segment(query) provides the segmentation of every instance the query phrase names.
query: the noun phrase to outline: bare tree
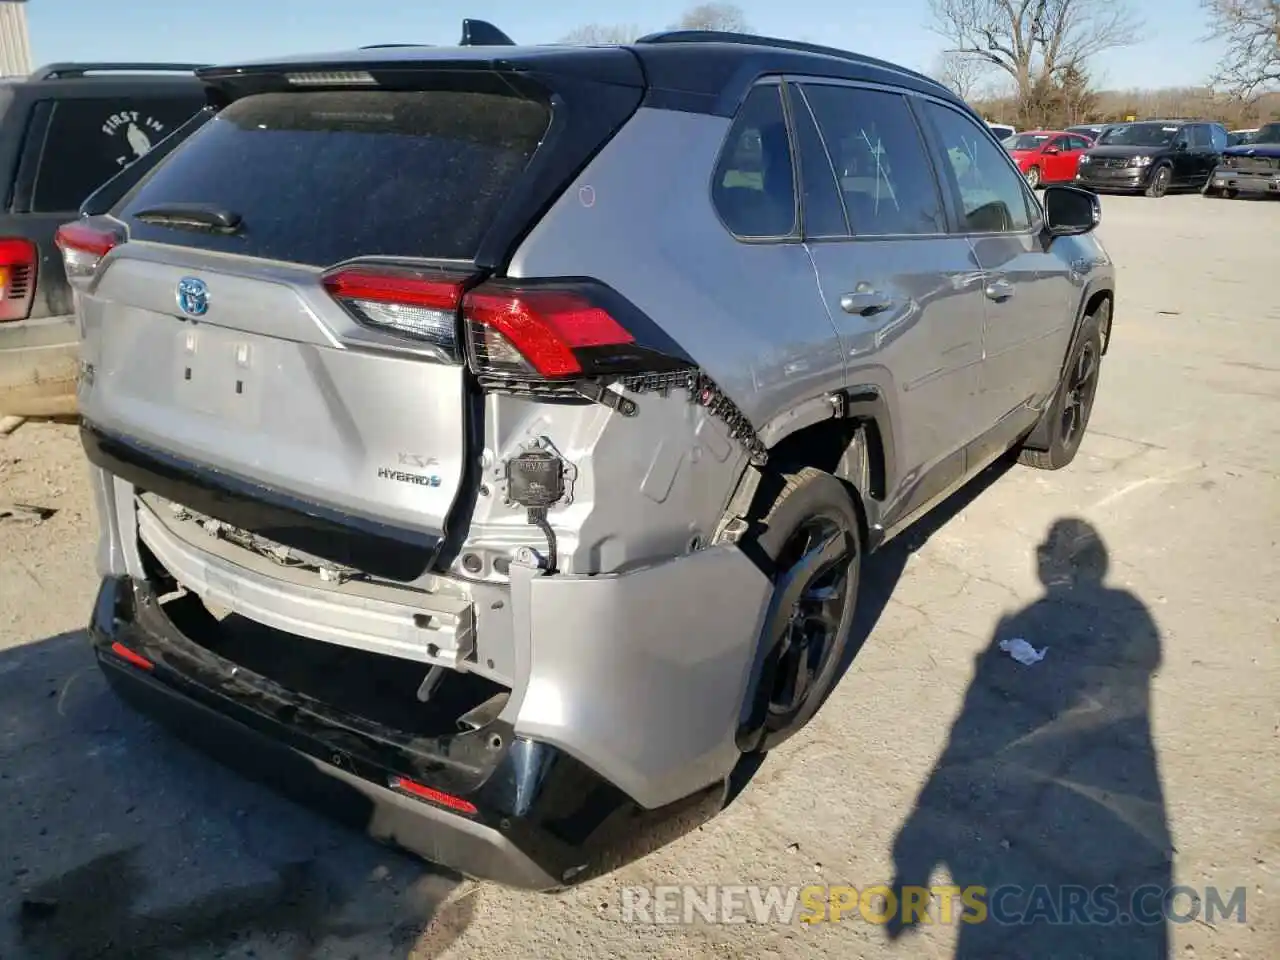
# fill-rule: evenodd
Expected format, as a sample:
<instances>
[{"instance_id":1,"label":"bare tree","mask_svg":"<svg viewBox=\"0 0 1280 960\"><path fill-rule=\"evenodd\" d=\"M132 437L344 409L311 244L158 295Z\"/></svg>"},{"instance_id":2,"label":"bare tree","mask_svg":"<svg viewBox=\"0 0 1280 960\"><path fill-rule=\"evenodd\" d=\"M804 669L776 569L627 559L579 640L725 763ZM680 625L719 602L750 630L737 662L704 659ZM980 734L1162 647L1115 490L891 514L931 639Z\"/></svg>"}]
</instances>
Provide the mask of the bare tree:
<instances>
[{"instance_id":1,"label":"bare tree","mask_svg":"<svg viewBox=\"0 0 1280 960\"><path fill-rule=\"evenodd\" d=\"M741 8L732 3L712 2L697 5L686 11L675 26L675 29L749 33L751 29Z\"/></svg>"},{"instance_id":2,"label":"bare tree","mask_svg":"<svg viewBox=\"0 0 1280 960\"><path fill-rule=\"evenodd\" d=\"M1091 58L1104 51L1128 45L1138 39L1138 23L1125 0L930 0L936 31L950 42L953 52L973 56L1008 74L1013 80L1019 100L1029 100L1044 76L1058 81L1067 68L1084 69Z\"/></svg>"},{"instance_id":3,"label":"bare tree","mask_svg":"<svg viewBox=\"0 0 1280 960\"><path fill-rule=\"evenodd\" d=\"M1280 0L1200 0L1211 21L1214 39L1225 41L1227 52L1212 82L1243 99L1250 99L1260 90L1280 83Z\"/></svg>"},{"instance_id":4,"label":"bare tree","mask_svg":"<svg viewBox=\"0 0 1280 960\"><path fill-rule=\"evenodd\" d=\"M952 52L946 52L940 55L935 65L930 72L931 76L966 101L973 99L980 85L990 75L990 66L988 62L975 56Z\"/></svg>"},{"instance_id":5,"label":"bare tree","mask_svg":"<svg viewBox=\"0 0 1280 960\"><path fill-rule=\"evenodd\" d=\"M559 43L573 45L596 45L629 44L635 41L642 34L637 26L616 24L610 25L593 23L578 27L562 38Z\"/></svg>"}]
</instances>

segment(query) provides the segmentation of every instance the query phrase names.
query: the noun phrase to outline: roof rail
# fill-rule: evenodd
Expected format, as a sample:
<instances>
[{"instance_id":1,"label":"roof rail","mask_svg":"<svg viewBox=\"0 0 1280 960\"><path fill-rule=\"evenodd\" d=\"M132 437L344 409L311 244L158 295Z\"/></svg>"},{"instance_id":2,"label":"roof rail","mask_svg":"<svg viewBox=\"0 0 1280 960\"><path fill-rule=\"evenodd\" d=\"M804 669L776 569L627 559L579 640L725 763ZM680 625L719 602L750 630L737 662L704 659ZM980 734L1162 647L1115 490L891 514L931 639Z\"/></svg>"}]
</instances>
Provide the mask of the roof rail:
<instances>
[{"instance_id":1,"label":"roof rail","mask_svg":"<svg viewBox=\"0 0 1280 960\"><path fill-rule=\"evenodd\" d=\"M428 44L412 43L384 43L380 44L375 44L365 45L359 48L365 50L395 48L419 48L433 46Z\"/></svg>"},{"instance_id":2,"label":"roof rail","mask_svg":"<svg viewBox=\"0 0 1280 960\"><path fill-rule=\"evenodd\" d=\"M458 46L516 46L515 41L495 26L487 21L471 19L464 19L462 23L462 34Z\"/></svg>"},{"instance_id":3,"label":"roof rail","mask_svg":"<svg viewBox=\"0 0 1280 960\"><path fill-rule=\"evenodd\" d=\"M719 43L764 46L784 50L822 55L853 62L866 63L892 70L939 88L946 89L937 80L917 71L884 60L833 47L752 34L703 30L670 30L645 35L634 42L639 44L694 43Z\"/></svg>"},{"instance_id":4,"label":"roof rail","mask_svg":"<svg viewBox=\"0 0 1280 960\"><path fill-rule=\"evenodd\" d=\"M189 72L193 73L205 65L201 64L175 63L104 62L100 63L92 62L77 63L76 62L50 64L39 68L30 75L29 79L35 81L58 79L78 78L93 73Z\"/></svg>"}]
</instances>

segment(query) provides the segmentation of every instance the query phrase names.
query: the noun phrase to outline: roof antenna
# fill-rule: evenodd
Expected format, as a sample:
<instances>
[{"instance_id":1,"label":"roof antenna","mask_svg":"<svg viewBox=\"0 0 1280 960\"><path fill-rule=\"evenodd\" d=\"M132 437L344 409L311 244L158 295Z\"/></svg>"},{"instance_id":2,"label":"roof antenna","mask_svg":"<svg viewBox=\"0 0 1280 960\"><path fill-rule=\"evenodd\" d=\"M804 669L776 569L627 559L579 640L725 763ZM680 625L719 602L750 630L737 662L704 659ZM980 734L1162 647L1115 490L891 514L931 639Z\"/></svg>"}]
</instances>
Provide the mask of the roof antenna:
<instances>
[{"instance_id":1,"label":"roof antenna","mask_svg":"<svg viewBox=\"0 0 1280 960\"><path fill-rule=\"evenodd\" d=\"M462 36L458 46L515 46L515 42L508 36L495 26L483 20L464 19L462 23Z\"/></svg>"}]
</instances>

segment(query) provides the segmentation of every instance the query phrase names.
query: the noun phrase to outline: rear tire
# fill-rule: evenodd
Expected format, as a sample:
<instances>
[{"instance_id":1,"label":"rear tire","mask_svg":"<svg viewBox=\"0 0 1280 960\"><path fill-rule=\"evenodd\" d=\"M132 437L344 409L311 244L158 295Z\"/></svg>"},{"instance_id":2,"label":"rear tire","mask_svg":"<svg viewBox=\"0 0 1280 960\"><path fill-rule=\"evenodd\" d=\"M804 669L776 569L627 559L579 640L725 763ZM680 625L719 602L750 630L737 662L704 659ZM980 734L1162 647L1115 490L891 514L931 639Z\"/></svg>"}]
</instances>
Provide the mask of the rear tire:
<instances>
[{"instance_id":1,"label":"rear tire","mask_svg":"<svg viewBox=\"0 0 1280 960\"><path fill-rule=\"evenodd\" d=\"M775 565L775 604L785 599L776 592L785 589L790 579L795 578L797 601L765 625L778 635L764 638L773 652L757 693L764 716L763 735L753 751L764 753L780 745L804 727L834 688L848 644L857 599L863 542L858 509L847 486L835 477L810 466L782 476L783 486L766 511L755 546ZM818 556L826 558L818 564L803 562Z\"/></svg>"},{"instance_id":2,"label":"rear tire","mask_svg":"<svg viewBox=\"0 0 1280 960\"><path fill-rule=\"evenodd\" d=\"M1032 166L1026 173L1026 180L1031 189L1035 190L1041 186L1042 178L1040 169L1036 166Z\"/></svg>"},{"instance_id":3,"label":"rear tire","mask_svg":"<svg viewBox=\"0 0 1280 960\"><path fill-rule=\"evenodd\" d=\"M1064 468L1074 460L1088 425L1099 380L1103 345L1101 320L1095 313L1085 318L1079 338L1075 344L1060 383L1045 413L1048 423L1048 444L1044 450L1022 448L1019 454L1019 462L1037 469L1056 470Z\"/></svg>"}]
</instances>

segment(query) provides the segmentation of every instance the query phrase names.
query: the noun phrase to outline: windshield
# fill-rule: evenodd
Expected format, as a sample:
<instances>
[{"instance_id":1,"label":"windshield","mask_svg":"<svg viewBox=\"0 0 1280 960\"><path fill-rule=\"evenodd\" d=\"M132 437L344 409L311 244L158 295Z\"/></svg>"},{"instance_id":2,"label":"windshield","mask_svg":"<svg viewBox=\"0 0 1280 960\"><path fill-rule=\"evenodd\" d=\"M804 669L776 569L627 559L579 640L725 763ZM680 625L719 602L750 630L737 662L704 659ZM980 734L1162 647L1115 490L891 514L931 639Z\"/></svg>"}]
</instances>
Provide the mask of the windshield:
<instances>
[{"instance_id":1,"label":"windshield","mask_svg":"<svg viewBox=\"0 0 1280 960\"><path fill-rule=\"evenodd\" d=\"M1267 124L1259 129L1256 133L1250 136L1246 142L1257 144L1264 144L1280 143L1280 122L1275 122Z\"/></svg>"},{"instance_id":2,"label":"windshield","mask_svg":"<svg viewBox=\"0 0 1280 960\"><path fill-rule=\"evenodd\" d=\"M1038 133L1030 133L1028 134L1021 134L1008 138L1004 142L1009 149L1031 151L1040 149L1046 141L1050 139L1050 134Z\"/></svg>"},{"instance_id":3,"label":"windshield","mask_svg":"<svg viewBox=\"0 0 1280 960\"><path fill-rule=\"evenodd\" d=\"M1104 132L1099 139L1099 144L1125 146L1141 146L1148 147L1165 146L1171 144L1181 128L1175 125L1155 123L1137 123L1113 127Z\"/></svg>"}]
</instances>

